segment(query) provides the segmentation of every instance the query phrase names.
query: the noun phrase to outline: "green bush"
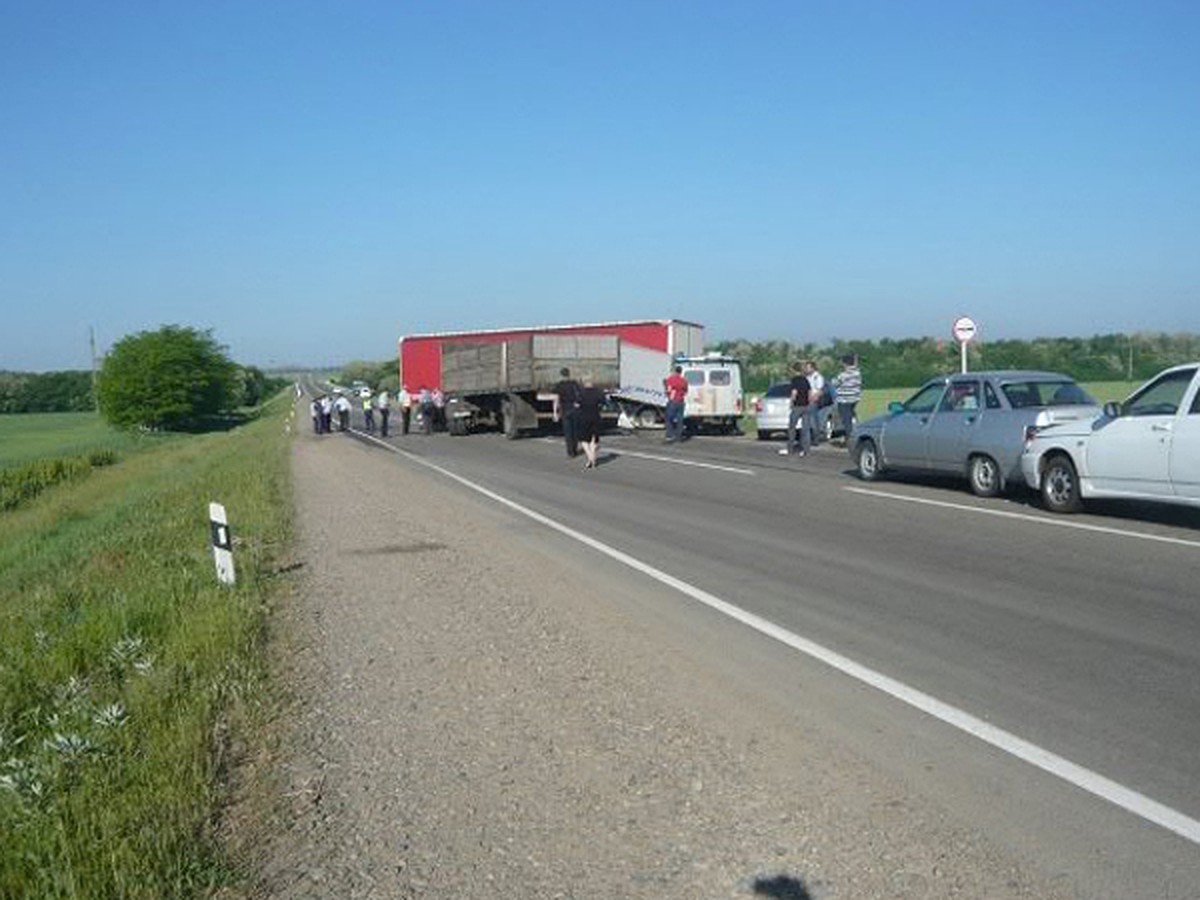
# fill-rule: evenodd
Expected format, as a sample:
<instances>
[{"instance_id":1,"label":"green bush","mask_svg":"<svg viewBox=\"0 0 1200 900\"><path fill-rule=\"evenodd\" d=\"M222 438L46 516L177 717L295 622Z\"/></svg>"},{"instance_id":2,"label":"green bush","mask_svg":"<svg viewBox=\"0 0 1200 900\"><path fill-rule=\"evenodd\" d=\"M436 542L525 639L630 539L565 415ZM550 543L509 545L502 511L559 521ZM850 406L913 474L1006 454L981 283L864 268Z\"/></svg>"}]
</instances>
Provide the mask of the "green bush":
<instances>
[{"instance_id":1,"label":"green bush","mask_svg":"<svg viewBox=\"0 0 1200 900\"><path fill-rule=\"evenodd\" d=\"M106 357L98 382L98 399L101 413L111 424L125 428L180 430L197 426L205 420L235 409L241 400L242 386L239 368L229 360L210 332L179 326L165 326L157 331L140 333L121 339Z\"/></svg>"}]
</instances>

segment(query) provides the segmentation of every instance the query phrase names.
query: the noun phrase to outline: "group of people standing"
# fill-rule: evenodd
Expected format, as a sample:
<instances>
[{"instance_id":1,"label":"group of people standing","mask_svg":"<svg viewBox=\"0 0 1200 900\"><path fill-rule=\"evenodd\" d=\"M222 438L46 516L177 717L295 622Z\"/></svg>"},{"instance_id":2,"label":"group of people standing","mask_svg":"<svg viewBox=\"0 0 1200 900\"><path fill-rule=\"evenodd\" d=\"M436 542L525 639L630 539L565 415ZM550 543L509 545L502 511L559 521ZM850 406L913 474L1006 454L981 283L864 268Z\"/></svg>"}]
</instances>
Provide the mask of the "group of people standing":
<instances>
[{"instance_id":1,"label":"group of people standing","mask_svg":"<svg viewBox=\"0 0 1200 900\"><path fill-rule=\"evenodd\" d=\"M820 409L831 404L836 404L845 439L848 444L852 434L856 408L862 397L862 380L855 355L842 356L842 371L827 384L813 359L792 363L791 397L786 446L779 451L780 455L795 455L803 457L820 441L818 418Z\"/></svg>"},{"instance_id":2,"label":"group of people standing","mask_svg":"<svg viewBox=\"0 0 1200 900\"><path fill-rule=\"evenodd\" d=\"M591 379L585 377L582 383L571 377L568 367L560 370L561 379L554 388L554 420L562 423L565 444L568 457L573 458L579 455L581 448L586 458L584 469L594 469L597 464L600 431L602 426L601 409L605 400L604 392L596 387Z\"/></svg>"},{"instance_id":3,"label":"group of people standing","mask_svg":"<svg viewBox=\"0 0 1200 900\"><path fill-rule=\"evenodd\" d=\"M327 434L332 432L332 424L335 413L338 421L338 430L344 432L349 430L351 406L349 399L343 394L338 394L335 399L326 393L313 398L310 405L314 434Z\"/></svg>"}]
</instances>

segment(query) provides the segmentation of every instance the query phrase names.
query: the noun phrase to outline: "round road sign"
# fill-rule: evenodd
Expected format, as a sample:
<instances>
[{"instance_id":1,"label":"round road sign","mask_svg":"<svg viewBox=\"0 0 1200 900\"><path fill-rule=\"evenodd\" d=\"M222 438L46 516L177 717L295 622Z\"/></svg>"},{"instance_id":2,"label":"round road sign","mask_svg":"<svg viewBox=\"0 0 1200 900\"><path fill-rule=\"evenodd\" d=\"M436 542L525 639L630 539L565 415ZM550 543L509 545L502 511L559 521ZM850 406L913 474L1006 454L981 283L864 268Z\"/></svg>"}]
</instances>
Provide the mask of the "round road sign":
<instances>
[{"instance_id":1,"label":"round road sign","mask_svg":"<svg viewBox=\"0 0 1200 900\"><path fill-rule=\"evenodd\" d=\"M963 316L956 319L953 325L952 332L955 339L960 343L967 343L974 339L977 333L977 326L973 319L967 316Z\"/></svg>"}]
</instances>

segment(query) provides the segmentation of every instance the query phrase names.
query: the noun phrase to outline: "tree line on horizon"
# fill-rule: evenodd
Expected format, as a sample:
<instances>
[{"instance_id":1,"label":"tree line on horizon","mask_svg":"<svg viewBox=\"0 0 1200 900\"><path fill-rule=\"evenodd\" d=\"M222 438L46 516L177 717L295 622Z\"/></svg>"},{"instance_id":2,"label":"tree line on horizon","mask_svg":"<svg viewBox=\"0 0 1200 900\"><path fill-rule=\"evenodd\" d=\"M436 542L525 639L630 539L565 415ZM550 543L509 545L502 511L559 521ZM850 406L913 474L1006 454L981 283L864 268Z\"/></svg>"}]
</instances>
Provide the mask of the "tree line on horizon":
<instances>
[{"instance_id":1,"label":"tree line on horizon","mask_svg":"<svg viewBox=\"0 0 1200 900\"><path fill-rule=\"evenodd\" d=\"M1144 381L1168 366L1200 360L1200 333L1116 333L1083 337L1051 337L980 342L969 345L969 366L973 369L1031 369L1063 372L1081 382ZM825 374L840 372L842 356L853 355L859 360L865 386L876 388L912 388L935 376L960 369L960 349L952 339L918 338L867 340L835 339L826 344L765 340L734 339L716 342L707 349L740 359L743 366L743 383L747 391L760 392L770 384L790 378L790 365L794 360L813 359Z\"/></svg>"},{"instance_id":2,"label":"tree line on horizon","mask_svg":"<svg viewBox=\"0 0 1200 900\"><path fill-rule=\"evenodd\" d=\"M140 332L118 340L106 357L93 386L93 374L85 369L37 373L0 371L0 414L101 411L106 420L118 427L164 429L188 428L243 407L254 407L286 386L289 380L268 375L256 367L240 365L230 360L211 332L182 326L165 326L155 331Z\"/></svg>"}]
</instances>

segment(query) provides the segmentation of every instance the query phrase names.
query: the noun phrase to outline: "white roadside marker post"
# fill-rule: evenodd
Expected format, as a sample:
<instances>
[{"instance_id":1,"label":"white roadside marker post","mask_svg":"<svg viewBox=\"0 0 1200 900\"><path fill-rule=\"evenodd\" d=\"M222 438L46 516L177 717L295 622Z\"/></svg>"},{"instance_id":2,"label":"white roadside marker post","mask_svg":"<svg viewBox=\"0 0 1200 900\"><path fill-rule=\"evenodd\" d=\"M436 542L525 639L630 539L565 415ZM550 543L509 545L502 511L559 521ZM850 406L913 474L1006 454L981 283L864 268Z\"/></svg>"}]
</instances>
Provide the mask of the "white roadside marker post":
<instances>
[{"instance_id":1,"label":"white roadside marker post","mask_svg":"<svg viewBox=\"0 0 1200 900\"><path fill-rule=\"evenodd\" d=\"M232 538L224 505L211 501L209 508L211 535L217 578L222 584L233 585L236 580L232 549Z\"/></svg>"}]
</instances>

